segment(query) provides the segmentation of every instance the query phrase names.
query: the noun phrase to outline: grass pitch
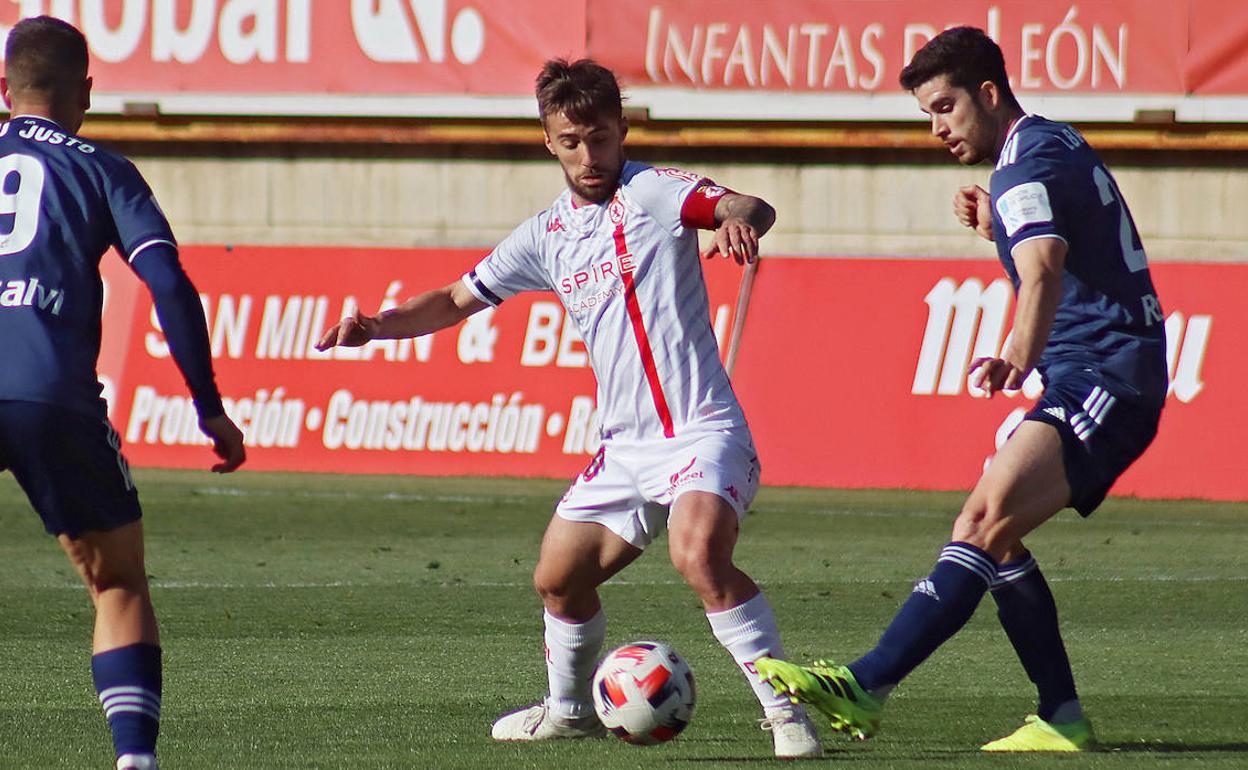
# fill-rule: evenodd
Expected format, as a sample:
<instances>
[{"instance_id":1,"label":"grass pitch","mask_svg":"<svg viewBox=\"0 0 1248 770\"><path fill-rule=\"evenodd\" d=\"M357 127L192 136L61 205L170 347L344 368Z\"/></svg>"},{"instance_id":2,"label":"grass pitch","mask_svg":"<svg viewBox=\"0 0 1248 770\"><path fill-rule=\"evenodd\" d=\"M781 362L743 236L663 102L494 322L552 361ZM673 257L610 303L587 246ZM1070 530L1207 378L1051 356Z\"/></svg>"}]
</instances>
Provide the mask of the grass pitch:
<instances>
[{"instance_id":1,"label":"grass pitch","mask_svg":"<svg viewBox=\"0 0 1248 770\"><path fill-rule=\"evenodd\" d=\"M609 617L608 646L650 636L668 640L690 661L700 695L692 726L672 744L644 750L613 741L494 745L487 732L495 715L529 703L544 691L540 606L529 585L542 531L562 482L244 474L232 477L152 471L139 473L154 597L162 623L166 665L161 754L165 768L556 768L752 767L772 763L769 736L756 727L756 704L728 656L714 643L698 603L667 562L665 540L602 590ZM986 600L969 625L901 686L890 701L881 736L863 744L826 734L827 763L854 768L1032 767L1037 768L1244 767L1248 762L1248 505L1112 500L1088 522L1066 512L1028 541L1054 588L1082 696L1106 751L1077 757L982 755L976 747L1013 729L1034 706L1033 693ZM738 562L764 585L779 617L791 658L852 657L868 648L944 544L960 494L766 489L743 527ZM74 574L8 475L0 482L0 768L109 768L111 747L89 677L90 609Z\"/></svg>"}]
</instances>

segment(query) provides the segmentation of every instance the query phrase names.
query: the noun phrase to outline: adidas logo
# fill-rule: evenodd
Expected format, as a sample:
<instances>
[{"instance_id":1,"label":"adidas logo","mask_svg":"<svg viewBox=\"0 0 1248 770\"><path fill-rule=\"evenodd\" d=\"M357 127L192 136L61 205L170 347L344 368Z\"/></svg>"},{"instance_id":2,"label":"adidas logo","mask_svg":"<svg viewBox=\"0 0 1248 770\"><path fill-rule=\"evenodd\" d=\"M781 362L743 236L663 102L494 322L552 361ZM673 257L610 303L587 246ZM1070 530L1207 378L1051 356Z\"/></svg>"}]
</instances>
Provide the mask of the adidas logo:
<instances>
[{"instance_id":1,"label":"adidas logo","mask_svg":"<svg viewBox=\"0 0 1248 770\"><path fill-rule=\"evenodd\" d=\"M916 582L913 591L928 596L937 601L941 600L931 580L926 578Z\"/></svg>"},{"instance_id":2,"label":"adidas logo","mask_svg":"<svg viewBox=\"0 0 1248 770\"><path fill-rule=\"evenodd\" d=\"M1043 410L1045 413L1054 417L1058 420L1064 422L1066 421L1066 417L1064 409L1059 406L1054 407L1050 407Z\"/></svg>"}]
</instances>

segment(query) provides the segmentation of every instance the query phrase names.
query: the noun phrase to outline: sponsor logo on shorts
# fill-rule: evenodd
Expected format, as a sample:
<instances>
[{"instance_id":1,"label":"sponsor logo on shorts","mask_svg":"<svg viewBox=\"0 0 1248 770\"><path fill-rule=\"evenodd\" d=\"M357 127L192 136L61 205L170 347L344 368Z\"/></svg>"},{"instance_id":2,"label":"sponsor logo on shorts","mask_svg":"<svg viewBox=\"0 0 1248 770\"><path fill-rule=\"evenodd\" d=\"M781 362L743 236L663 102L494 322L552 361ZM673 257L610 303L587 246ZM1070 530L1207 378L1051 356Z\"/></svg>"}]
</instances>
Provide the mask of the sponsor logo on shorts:
<instances>
[{"instance_id":1,"label":"sponsor logo on shorts","mask_svg":"<svg viewBox=\"0 0 1248 770\"><path fill-rule=\"evenodd\" d=\"M666 492L670 494L680 487L685 485L692 481L704 478L704 472L700 470L696 471L691 470L697 461L697 456L694 456L685 467L672 474L669 479L670 483Z\"/></svg>"},{"instance_id":2,"label":"sponsor logo on shorts","mask_svg":"<svg viewBox=\"0 0 1248 770\"><path fill-rule=\"evenodd\" d=\"M729 485L725 487L725 490L734 502L740 502L740 497L739 493L737 489L734 485Z\"/></svg>"},{"instance_id":3,"label":"sponsor logo on shorts","mask_svg":"<svg viewBox=\"0 0 1248 770\"><path fill-rule=\"evenodd\" d=\"M670 483L674 485L678 483L679 477L689 471L696 462L697 458L696 456L683 468L670 476Z\"/></svg>"}]
</instances>

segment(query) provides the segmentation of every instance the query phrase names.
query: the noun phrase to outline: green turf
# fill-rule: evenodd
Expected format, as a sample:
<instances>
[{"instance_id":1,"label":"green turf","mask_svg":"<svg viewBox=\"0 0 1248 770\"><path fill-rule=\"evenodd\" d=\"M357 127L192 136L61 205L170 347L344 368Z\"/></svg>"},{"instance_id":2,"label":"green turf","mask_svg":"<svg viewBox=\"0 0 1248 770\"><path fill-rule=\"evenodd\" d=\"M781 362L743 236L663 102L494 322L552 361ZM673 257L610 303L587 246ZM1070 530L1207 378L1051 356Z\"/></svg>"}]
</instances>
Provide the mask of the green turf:
<instances>
[{"instance_id":1,"label":"green turf","mask_svg":"<svg viewBox=\"0 0 1248 770\"><path fill-rule=\"evenodd\" d=\"M495 746L487 735L494 715L534 700L544 689L539 604L528 584L544 525L561 482L244 474L231 477L152 471L139 473L154 595L162 623L166 661L162 762L166 768L349 768L748 767L771 762L768 736L756 727L756 705L728 656L714 644L697 602L668 565L663 542L602 591L610 615L609 645L651 636L668 640L690 660L699 681L699 702L692 726L673 744L644 750L613 741ZM967 628L906 681L890 702L881 735L865 744L828 736L829 762L851 768L1060 767L1244 767L1248 762L1248 567L1248 505L1111 500L1090 522L1065 513L1028 541L1054 586L1084 702L1108 751L1076 758L979 755L977 745L1010 731L1032 707L1033 694L986 601ZM764 584L781 622L791 657L849 657L867 648L938 552L960 498L949 494L767 489L743 527L738 562ZM112 755L88 675L90 611L70 569L7 474L0 488L0 768L106 768Z\"/></svg>"}]
</instances>

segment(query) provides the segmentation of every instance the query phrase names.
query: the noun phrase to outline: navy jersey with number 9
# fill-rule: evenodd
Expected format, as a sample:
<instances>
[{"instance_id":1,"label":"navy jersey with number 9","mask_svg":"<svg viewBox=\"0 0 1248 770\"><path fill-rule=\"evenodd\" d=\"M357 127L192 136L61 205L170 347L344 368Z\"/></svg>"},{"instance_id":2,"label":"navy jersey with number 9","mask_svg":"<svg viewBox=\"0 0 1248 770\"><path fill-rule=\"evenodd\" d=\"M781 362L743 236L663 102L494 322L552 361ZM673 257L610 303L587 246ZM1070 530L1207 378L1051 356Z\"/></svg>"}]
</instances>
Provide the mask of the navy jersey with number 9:
<instances>
[{"instance_id":1,"label":"navy jersey with number 9","mask_svg":"<svg viewBox=\"0 0 1248 770\"><path fill-rule=\"evenodd\" d=\"M100 259L113 246L128 262L152 244L175 244L171 229L142 176L128 160L85 142L43 117L17 117L0 126L0 359L0 399L44 402L102 418L105 410L95 366L99 351L103 292L99 271Z\"/></svg>"},{"instance_id":2,"label":"navy jersey with number 9","mask_svg":"<svg viewBox=\"0 0 1248 770\"><path fill-rule=\"evenodd\" d=\"M1050 336L1037 368L1048 382L1065 371L1089 369L1100 372L1114 395L1160 408L1168 388L1164 327L1165 319L1149 274L1146 256L1125 201L1098 155L1071 126L1029 115L1018 120L1009 133L991 179L994 236L1000 259L1017 290L1020 280L1011 254L1020 243L1035 238L1060 238L1068 247L1063 276L1063 291Z\"/></svg>"}]
</instances>

